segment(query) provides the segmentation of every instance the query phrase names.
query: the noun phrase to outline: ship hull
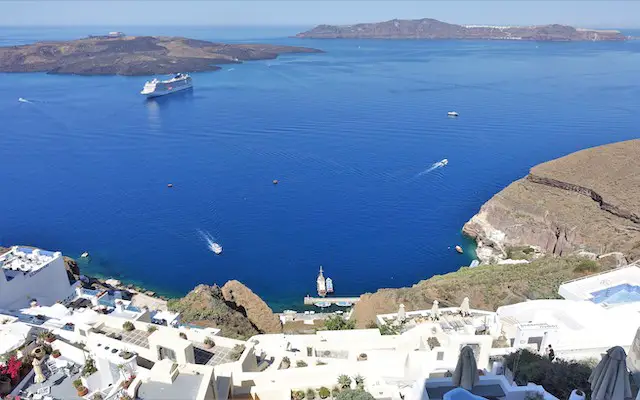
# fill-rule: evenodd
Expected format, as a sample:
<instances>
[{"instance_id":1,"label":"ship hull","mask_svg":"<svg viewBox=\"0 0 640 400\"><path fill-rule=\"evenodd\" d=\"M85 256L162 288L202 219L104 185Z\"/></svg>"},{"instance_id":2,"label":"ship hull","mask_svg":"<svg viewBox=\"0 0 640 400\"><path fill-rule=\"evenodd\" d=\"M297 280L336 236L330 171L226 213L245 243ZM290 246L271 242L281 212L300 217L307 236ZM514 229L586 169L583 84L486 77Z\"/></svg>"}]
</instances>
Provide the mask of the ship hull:
<instances>
[{"instance_id":1,"label":"ship hull","mask_svg":"<svg viewBox=\"0 0 640 400\"><path fill-rule=\"evenodd\" d=\"M141 92L141 94L145 95L148 99L167 95L183 91L192 89L193 88L192 84L187 86L179 87L178 88L166 89L163 90L159 89L155 90L152 92L147 93Z\"/></svg>"}]
</instances>

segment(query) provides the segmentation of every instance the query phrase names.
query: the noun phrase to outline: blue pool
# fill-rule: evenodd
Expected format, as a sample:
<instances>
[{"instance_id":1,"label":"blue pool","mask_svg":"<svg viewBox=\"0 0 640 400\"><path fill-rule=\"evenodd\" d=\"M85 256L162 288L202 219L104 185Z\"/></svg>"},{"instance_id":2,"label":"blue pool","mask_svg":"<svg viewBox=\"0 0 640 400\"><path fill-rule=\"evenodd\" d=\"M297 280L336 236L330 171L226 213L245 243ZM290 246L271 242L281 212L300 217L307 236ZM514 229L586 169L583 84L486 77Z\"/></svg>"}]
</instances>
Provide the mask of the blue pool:
<instances>
[{"instance_id":1,"label":"blue pool","mask_svg":"<svg viewBox=\"0 0 640 400\"><path fill-rule=\"evenodd\" d=\"M628 284L621 284L591 293L593 297L592 297L591 301L597 304L605 303L608 304L620 304L640 301L640 286Z\"/></svg>"}]
</instances>

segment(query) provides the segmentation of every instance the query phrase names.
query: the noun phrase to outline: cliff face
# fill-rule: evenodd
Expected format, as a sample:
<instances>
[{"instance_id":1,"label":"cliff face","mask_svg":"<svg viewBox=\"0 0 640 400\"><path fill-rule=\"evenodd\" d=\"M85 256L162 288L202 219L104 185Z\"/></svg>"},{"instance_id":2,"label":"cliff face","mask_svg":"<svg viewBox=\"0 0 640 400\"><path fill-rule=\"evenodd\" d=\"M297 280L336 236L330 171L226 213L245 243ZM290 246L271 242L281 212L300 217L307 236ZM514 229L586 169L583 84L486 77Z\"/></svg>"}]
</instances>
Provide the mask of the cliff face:
<instances>
[{"instance_id":1,"label":"cliff face","mask_svg":"<svg viewBox=\"0 0 640 400\"><path fill-rule=\"evenodd\" d=\"M640 156L640 140L632 140L584 150L534 167L528 176L513 183L489 200L463 228L464 232L478 241L478 256L484 263L506 258L508 247L532 246L542 253L562 256L582 252L593 253L591 257L610 258L615 265L624 264L640 258Z\"/></svg>"},{"instance_id":2,"label":"cliff face","mask_svg":"<svg viewBox=\"0 0 640 400\"><path fill-rule=\"evenodd\" d=\"M257 327L251 323L244 311L237 308L234 303L228 302L225 300L221 289L217 285L211 286L203 285L199 285L190 292L183 298L169 301L168 306L170 310L180 312L183 321L199 325L215 327L221 329L222 336L234 338L246 339L259 333Z\"/></svg>"},{"instance_id":3,"label":"cliff face","mask_svg":"<svg viewBox=\"0 0 640 400\"><path fill-rule=\"evenodd\" d=\"M164 74L183 72L209 71L219 69L215 64L238 63L249 60L272 59L283 53L317 53L322 51L309 48L263 44L226 44L175 37L126 36L117 38L103 37L88 38L70 41L42 42L20 46L0 47L0 72L43 72L61 74L100 75L141 75Z\"/></svg>"},{"instance_id":4,"label":"cliff face","mask_svg":"<svg viewBox=\"0 0 640 400\"><path fill-rule=\"evenodd\" d=\"M237 308L245 310L246 316L261 333L282 333L282 327L279 318L272 311L264 301L251 290L238 281L234 280L228 282L221 288L225 301L234 303Z\"/></svg>"},{"instance_id":5,"label":"cliff face","mask_svg":"<svg viewBox=\"0 0 640 400\"><path fill-rule=\"evenodd\" d=\"M465 26L447 23L433 19L427 18L418 20L393 20L375 23L365 23L341 26L331 25L320 25L308 31L297 34L296 37L303 38L334 38L395 39L434 39L519 40L552 41L595 41L599 40L614 41L627 40L619 31L578 29L570 26L556 24L536 26L511 26L505 27L483 26Z\"/></svg>"}]
</instances>

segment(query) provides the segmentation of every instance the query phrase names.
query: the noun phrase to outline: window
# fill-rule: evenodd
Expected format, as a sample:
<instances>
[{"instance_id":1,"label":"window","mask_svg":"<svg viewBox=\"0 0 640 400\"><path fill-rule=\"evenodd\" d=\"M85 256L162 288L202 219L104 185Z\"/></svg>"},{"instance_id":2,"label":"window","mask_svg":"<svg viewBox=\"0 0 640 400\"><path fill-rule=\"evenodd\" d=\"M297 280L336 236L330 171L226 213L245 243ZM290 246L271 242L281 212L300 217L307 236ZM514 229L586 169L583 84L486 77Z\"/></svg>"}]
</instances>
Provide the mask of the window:
<instances>
[{"instance_id":1,"label":"window","mask_svg":"<svg viewBox=\"0 0 640 400\"><path fill-rule=\"evenodd\" d=\"M442 361L444 358L444 352L438 352L437 355L437 361Z\"/></svg>"},{"instance_id":2,"label":"window","mask_svg":"<svg viewBox=\"0 0 640 400\"><path fill-rule=\"evenodd\" d=\"M158 348L159 350L159 359L161 360L165 359L169 359L175 362L176 361L176 357L175 352L174 350L159 346Z\"/></svg>"}]
</instances>

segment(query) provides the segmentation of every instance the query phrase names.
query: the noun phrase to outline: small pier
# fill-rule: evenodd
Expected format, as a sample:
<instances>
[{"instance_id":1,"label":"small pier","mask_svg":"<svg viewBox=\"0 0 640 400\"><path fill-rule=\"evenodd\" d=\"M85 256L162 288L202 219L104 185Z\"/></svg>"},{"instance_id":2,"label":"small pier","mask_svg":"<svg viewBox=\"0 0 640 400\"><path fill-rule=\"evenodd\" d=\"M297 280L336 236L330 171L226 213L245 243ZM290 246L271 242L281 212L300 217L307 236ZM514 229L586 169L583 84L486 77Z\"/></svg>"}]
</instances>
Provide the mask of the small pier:
<instances>
[{"instance_id":1,"label":"small pier","mask_svg":"<svg viewBox=\"0 0 640 400\"><path fill-rule=\"evenodd\" d=\"M316 297L306 296L304 299L304 305L315 305L323 303L336 304L341 303L341 305L349 303L352 305L359 301L360 297Z\"/></svg>"}]
</instances>

